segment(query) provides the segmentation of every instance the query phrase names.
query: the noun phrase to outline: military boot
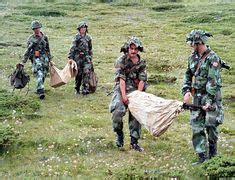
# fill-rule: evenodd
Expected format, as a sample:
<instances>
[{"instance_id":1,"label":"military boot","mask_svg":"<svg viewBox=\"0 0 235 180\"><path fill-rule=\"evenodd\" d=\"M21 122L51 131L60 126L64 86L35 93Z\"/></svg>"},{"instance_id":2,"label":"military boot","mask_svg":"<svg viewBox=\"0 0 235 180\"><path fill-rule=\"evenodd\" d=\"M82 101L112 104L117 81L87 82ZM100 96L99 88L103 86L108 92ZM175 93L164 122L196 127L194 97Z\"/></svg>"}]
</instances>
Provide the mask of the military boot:
<instances>
[{"instance_id":1,"label":"military boot","mask_svg":"<svg viewBox=\"0 0 235 180\"><path fill-rule=\"evenodd\" d=\"M217 143L212 143L214 144L209 143L209 159L210 159L216 156L217 154Z\"/></svg>"},{"instance_id":2,"label":"military boot","mask_svg":"<svg viewBox=\"0 0 235 180\"><path fill-rule=\"evenodd\" d=\"M45 99L44 90L45 89L38 89L36 93L38 94L40 100L44 100Z\"/></svg>"},{"instance_id":3,"label":"military boot","mask_svg":"<svg viewBox=\"0 0 235 180\"><path fill-rule=\"evenodd\" d=\"M197 162L192 163L192 166L195 166L202 163L208 159L206 153L204 152L202 153L198 153L198 156L199 158Z\"/></svg>"},{"instance_id":4,"label":"military boot","mask_svg":"<svg viewBox=\"0 0 235 180\"><path fill-rule=\"evenodd\" d=\"M140 152L144 151L144 149L138 145L138 139L135 138L131 136L130 150L131 149L132 149L136 151Z\"/></svg>"},{"instance_id":5,"label":"military boot","mask_svg":"<svg viewBox=\"0 0 235 180\"><path fill-rule=\"evenodd\" d=\"M123 147L124 143L124 136L123 131L118 131L116 135L116 143L117 147Z\"/></svg>"},{"instance_id":6,"label":"military boot","mask_svg":"<svg viewBox=\"0 0 235 180\"><path fill-rule=\"evenodd\" d=\"M89 94L89 85L87 84L83 84L82 90L82 94L85 95Z\"/></svg>"}]
</instances>

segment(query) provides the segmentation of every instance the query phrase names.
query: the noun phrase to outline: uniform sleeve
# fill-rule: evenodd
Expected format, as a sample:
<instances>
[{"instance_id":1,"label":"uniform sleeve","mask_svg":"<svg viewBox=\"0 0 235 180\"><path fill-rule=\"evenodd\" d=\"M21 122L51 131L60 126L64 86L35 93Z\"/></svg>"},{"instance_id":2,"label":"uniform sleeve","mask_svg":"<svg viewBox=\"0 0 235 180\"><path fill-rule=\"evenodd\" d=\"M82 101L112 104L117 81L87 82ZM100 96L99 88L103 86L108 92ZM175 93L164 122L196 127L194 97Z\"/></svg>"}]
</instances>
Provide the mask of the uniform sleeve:
<instances>
[{"instance_id":1,"label":"uniform sleeve","mask_svg":"<svg viewBox=\"0 0 235 180\"><path fill-rule=\"evenodd\" d=\"M192 72L190 68L190 57L188 60L188 66L184 76L184 78L182 90L182 94L185 95L186 93L191 91L192 82L192 78L193 76Z\"/></svg>"},{"instance_id":2,"label":"uniform sleeve","mask_svg":"<svg viewBox=\"0 0 235 180\"><path fill-rule=\"evenodd\" d=\"M212 104L212 102L215 97L217 92L221 87L222 82L221 78L220 71L221 66L219 57L216 55L214 55L211 57L210 64L208 72L208 80L206 86L207 95L206 98L206 103L211 104Z\"/></svg>"},{"instance_id":3,"label":"uniform sleeve","mask_svg":"<svg viewBox=\"0 0 235 180\"><path fill-rule=\"evenodd\" d=\"M49 57L50 60L51 57L50 49L49 45L49 41L47 36L45 36L46 46L46 51Z\"/></svg>"},{"instance_id":4,"label":"uniform sleeve","mask_svg":"<svg viewBox=\"0 0 235 180\"><path fill-rule=\"evenodd\" d=\"M118 58L120 59L117 59L115 66L115 71L116 69L115 76L115 81L119 81L119 78L123 78L121 79L126 80L126 76L124 68L125 67L123 63L122 62L122 58Z\"/></svg>"},{"instance_id":5,"label":"uniform sleeve","mask_svg":"<svg viewBox=\"0 0 235 180\"><path fill-rule=\"evenodd\" d=\"M92 38L90 37L88 42L89 54L92 58L93 53L92 48Z\"/></svg>"},{"instance_id":6,"label":"uniform sleeve","mask_svg":"<svg viewBox=\"0 0 235 180\"><path fill-rule=\"evenodd\" d=\"M71 59L75 60L75 56L77 51L78 51L77 44L77 38L75 37L72 43L72 45L70 49L70 51L68 55L68 58Z\"/></svg>"},{"instance_id":7,"label":"uniform sleeve","mask_svg":"<svg viewBox=\"0 0 235 180\"><path fill-rule=\"evenodd\" d=\"M143 60L139 69L138 79L141 81L147 81L146 65L146 64L145 60L144 62Z\"/></svg>"},{"instance_id":8,"label":"uniform sleeve","mask_svg":"<svg viewBox=\"0 0 235 180\"><path fill-rule=\"evenodd\" d=\"M31 51L33 47L33 45L34 45L32 40L30 39L32 38L28 38L27 43L27 47L26 52L25 50L23 57L24 55L22 62L25 63L26 63L29 58L30 57L32 52Z\"/></svg>"}]
</instances>

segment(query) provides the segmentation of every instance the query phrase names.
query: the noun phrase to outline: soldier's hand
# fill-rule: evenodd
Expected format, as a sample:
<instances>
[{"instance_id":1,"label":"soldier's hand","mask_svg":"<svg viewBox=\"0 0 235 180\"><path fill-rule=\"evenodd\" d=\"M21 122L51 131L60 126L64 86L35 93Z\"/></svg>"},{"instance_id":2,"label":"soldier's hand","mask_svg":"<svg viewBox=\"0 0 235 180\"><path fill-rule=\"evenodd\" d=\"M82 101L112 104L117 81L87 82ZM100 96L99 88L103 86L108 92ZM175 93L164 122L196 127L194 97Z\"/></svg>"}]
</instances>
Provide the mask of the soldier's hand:
<instances>
[{"instance_id":1,"label":"soldier's hand","mask_svg":"<svg viewBox=\"0 0 235 180\"><path fill-rule=\"evenodd\" d=\"M210 104L206 103L203 107L202 105L202 109L205 111L209 111L211 106Z\"/></svg>"},{"instance_id":2,"label":"soldier's hand","mask_svg":"<svg viewBox=\"0 0 235 180\"><path fill-rule=\"evenodd\" d=\"M191 92L187 92L184 96L183 101L184 103L188 104L192 103L190 102L191 100L191 96L192 98Z\"/></svg>"},{"instance_id":3,"label":"soldier's hand","mask_svg":"<svg viewBox=\"0 0 235 180\"><path fill-rule=\"evenodd\" d=\"M122 100L125 105L128 105L129 101L127 96L123 97L122 96Z\"/></svg>"},{"instance_id":4,"label":"soldier's hand","mask_svg":"<svg viewBox=\"0 0 235 180\"><path fill-rule=\"evenodd\" d=\"M71 63L75 60L71 59L68 59L68 64L73 64Z\"/></svg>"},{"instance_id":5,"label":"soldier's hand","mask_svg":"<svg viewBox=\"0 0 235 180\"><path fill-rule=\"evenodd\" d=\"M22 69L25 65L25 63L21 62L17 64L16 67L19 67L17 68L22 67Z\"/></svg>"}]
</instances>

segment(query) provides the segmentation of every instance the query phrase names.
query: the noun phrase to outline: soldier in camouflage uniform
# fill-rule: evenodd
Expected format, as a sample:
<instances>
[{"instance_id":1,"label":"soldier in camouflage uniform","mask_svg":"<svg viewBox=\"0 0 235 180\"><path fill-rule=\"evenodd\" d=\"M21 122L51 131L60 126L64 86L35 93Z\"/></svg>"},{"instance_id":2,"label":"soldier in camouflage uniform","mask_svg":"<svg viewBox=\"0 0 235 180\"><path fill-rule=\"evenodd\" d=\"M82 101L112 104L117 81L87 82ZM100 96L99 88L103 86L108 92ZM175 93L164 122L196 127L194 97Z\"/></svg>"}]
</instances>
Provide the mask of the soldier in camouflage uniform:
<instances>
[{"instance_id":1,"label":"soldier in camouflage uniform","mask_svg":"<svg viewBox=\"0 0 235 180\"><path fill-rule=\"evenodd\" d=\"M143 51L143 47L141 42L138 38L133 36L124 44L120 51L125 54L118 58L115 65L116 71L116 76L115 78L116 84L114 88L114 93L111 101L110 108L110 112L112 113L113 129L116 134L117 139L116 140L116 145L119 147L123 147L124 143L123 124L123 116L126 114L128 102L127 94L135 90L139 90L141 91L145 90L147 78L145 61L142 59L138 53ZM129 127L131 140L130 147L135 150L140 152L144 150L138 144L138 139L140 138L141 130L141 126L134 116L129 112Z\"/></svg>"},{"instance_id":2,"label":"soldier in camouflage uniform","mask_svg":"<svg viewBox=\"0 0 235 180\"><path fill-rule=\"evenodd\" d=\"M188 67L185 74L182 92L184 96L184 103L190 103L190 96L193 96L193 104L198 105L202 105L203 110L191 111L190 119L190 123L192 127L192 140L194 148L199 157L198 162L192 164L195 165L204 162L207 158L211 158L217 155L217 151L218 129L218 125L223 123L224 117L224 113L222 104L221 91L221 77L220 72L222 61L218 55L213 51L212 51L210 47L205 44L208 38L212 35L202 30L192 30L187 36L186 42L193 48L193 53L188 59ZM209 144L209 151L207 154L207 148Z\"/></svg>"},{"instance_id":3,"label":"soldier in camouflage uniform","mask_svg":"<svg viewBox=\"0 0 235 180\"><path fill-rule=\"evenodd\" d=\"M79 23L77 28L78 32L74 40L68 56L69 59L74 61L77 63L78 69L78 73L76 77L75 78L75 85L76 93L80 95L80 87L82 83L82 93L83 95L88 94L90 93L89 88L89 76L90 72L93 68L92 61L92 40L91 36L87 34L88 32L88 26L86 22L83 21Z\"/></svg>"},{"instance_id":4,"label":"soldier in camouflage uniform","mask_svg":"<svg viewBox=\"0 0 235 180\"><path fill-rule=\"evenodd\" d=\"M24 57L22 61L22 64L26 63L28 59L30 59L32 63L32 70L34 74L36 77L36 92L41 100L45 98L44 91L44 83L49 67L49 61L51 57L48 39L48 37L43 33L41 31L42 24L38 21L32 21L31 26L31 27L34 32L28 39L27 44L27 48L24 54Z\"/></svg>"}]
</instances>

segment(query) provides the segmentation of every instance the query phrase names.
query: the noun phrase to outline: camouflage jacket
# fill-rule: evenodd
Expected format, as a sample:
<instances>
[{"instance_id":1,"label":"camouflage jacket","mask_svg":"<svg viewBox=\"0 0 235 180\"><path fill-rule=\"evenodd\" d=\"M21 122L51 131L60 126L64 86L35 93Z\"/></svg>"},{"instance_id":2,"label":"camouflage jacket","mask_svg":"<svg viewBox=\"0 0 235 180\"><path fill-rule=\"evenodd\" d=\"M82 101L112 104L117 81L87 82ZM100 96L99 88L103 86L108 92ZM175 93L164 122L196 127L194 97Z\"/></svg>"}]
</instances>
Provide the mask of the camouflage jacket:
<instances>
[{"instance_id":1,"label":"camouflage jacket","mask_svg":"<svg viewBox=\"0 0 235 180\"><path fill-rule=\"evenodd\" d=\"M126 90L128 91L132 91L138 89L138 85L141 80L145 82L147 81L146 64L146 63L143 59L142 60L138 54L139 60L137 63L138 64L133 64L133 62L129 59L127 55L122 55L124 56L119 57L116 62L115 67L116 69L115 80L119 85L119 78L122 78L126 83Z\"/></svg>"},{"instance_id":2,"label":"camouflage jacket","mask_svg":"<svg viewBox=\"0 0 235 180\"><path fill-rule=\"evenodd\" d=\"M212 104L213 101L218 91L220 91L221 86L222 82L220 73L221 65L221 60L219 56L213 51L212 51L209 46L208 49L209 53L201 64L197 72L197 70L196 70L199 63L202 57L199 57L197 53L193 52L191 56L188 59L188 67L185 73L183 86L182 91L183 95L184 94L189 91L193 88L196 90L196 93L199 92L202 94L206 95L205 102L206 103Z\"/></svg>"},{"instance_id":3,"label":"camouflage jacket","mask_svg":"<svg viewBox=\"0 0 235 180\"><path fill-rule=\"evenodd\" d=\"M50 51L48 37L41 32L42 36L40 37L33 34L28 38L27 44L27 48L24 54L23 62L26 63L29 58L32 62L34 58L34 55L35 51L39 51L41 55L43 54L47 55L50 60L51 54L50 56Z\"/></svg>"},{"instance_id":4,"label":"camouflage jacket","mask_svg":"<svg viewBox=\"0 0 235 180\"><path fill-rule=\"evenodd\" d=\"M86 57L89 56L91 60L92 54L92 38L87 33L85 36L81 36L79 31L74 39L73 43L68 56L69 59L78 60L80 58Z\"/></svg>"}]
</instances>

